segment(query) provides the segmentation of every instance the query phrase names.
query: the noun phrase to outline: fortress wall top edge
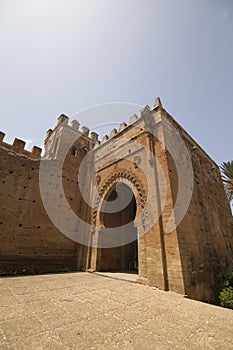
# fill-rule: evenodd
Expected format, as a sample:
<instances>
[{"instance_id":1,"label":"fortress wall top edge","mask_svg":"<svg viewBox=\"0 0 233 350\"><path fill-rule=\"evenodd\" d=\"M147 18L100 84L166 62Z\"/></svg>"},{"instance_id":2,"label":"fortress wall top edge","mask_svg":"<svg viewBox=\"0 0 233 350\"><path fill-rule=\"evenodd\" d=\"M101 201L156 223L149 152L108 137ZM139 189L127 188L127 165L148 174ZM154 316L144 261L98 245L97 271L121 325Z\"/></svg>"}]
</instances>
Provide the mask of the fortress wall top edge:
<instances>
[{"instance_id":1,"label":"fortress wall top edge","mask_svg":"<svg viewBox=\"0 0 233 350\"><path fill-rule=\"evenodd\" d=\"M20 139L16 138L14 139L13 144L11 144L4 142L5 133L1 131L0 132L0 147L2 147L10 151L21 154L30 158L36 159L40 159L42 150L41 148L37 146L33 146L31 150L32 151L24 150L26 142Z\"/></svg>"}]
</instances>

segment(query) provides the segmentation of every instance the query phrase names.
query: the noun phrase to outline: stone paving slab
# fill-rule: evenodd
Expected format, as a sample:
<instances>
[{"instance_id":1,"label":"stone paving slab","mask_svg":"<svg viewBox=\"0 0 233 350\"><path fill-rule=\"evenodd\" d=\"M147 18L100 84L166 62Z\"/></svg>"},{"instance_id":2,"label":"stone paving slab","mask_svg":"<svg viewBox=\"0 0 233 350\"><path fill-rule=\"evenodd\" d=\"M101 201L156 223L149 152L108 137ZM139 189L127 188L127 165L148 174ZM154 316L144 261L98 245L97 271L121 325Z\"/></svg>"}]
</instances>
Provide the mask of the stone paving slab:
<instances>
[{"instance_id":1,"label":"stone paving slab","mask_svg":"<svg viewBox=\"0 0 233 350\"><path fill-rule=\"evenodd\" d=\"M28 349L33 350L56 349L86 349L90 350L107 349L149 350L170 349L225 349L233 349L233 311L184 298L183 296L175 293L161 291L145 285L124 281L127 276L116 276L121 279L115 279L100 275L87 273L69 273L63 274L0 278L0 349Z\"/></svg>"},{"instance_id":2,"label":"stone paving slab","mask_svg":"<svg viewBox=\"0 0 233 350\"><path fill-rule=\"evenodd\" d=\"M138 274L133 273L129 273L111 272L96 272L94 273L100 275L117 279L124 280L131 282L137 282L138 280Z\"/></svg>"}]
</instances>

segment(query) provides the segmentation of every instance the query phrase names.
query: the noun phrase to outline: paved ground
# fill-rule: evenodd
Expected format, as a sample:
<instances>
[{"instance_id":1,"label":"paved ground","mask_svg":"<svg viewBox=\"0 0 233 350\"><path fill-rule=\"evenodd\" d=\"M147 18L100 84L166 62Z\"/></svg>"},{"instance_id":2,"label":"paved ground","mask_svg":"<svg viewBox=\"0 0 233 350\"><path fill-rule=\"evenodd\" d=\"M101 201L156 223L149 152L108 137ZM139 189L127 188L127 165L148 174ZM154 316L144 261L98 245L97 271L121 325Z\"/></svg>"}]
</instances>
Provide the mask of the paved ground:
<instances>
[{"instance_id":1,"label":"paved ground","mask_svg":"<svg viewBox=\"0 0 233 350\"><path fill-rule=\"evenodd\" d=\"M134 349L189 349L233 349L233 311L190 300L174 293L155 290L151 287L98 275L86 273L70 273L64 274L2 278L0 280L0 349L28 349L32 350L47 349L91 349L95 350Z\"/></svg>"},{"instance_id":2,"label":"paved ground","mask_svg":"<svg viewBox=\"0 0 233 350\"><path fill-rule=\"evenodd\" d=\"M111 272L95 272L95 274L99 275L113 278L117 279L124 280L131 282L137 282L138 280L138 274L133 273L129 273Z\"/></svg>"}]
</instances>

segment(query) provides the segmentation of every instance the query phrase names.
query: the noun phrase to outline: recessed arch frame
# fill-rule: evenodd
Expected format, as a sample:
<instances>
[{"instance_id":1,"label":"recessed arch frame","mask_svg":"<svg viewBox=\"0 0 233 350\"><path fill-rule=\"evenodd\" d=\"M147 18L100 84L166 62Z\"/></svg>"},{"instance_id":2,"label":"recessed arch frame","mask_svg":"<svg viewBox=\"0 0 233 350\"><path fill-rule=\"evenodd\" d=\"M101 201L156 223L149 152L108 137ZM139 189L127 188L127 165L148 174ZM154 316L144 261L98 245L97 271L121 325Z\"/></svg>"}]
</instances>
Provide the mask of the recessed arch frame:
<instances>
[{"instance_id":1,"label":"recessed arch frame","mask_svg":"<svg viewBox=\"0 0 233 350\"><path fill-rule=\"evenodd\" d=\"M137 209L136 218L137 218L139 212L145 207L147 199L147 193L145 188L142 182L139 178L133 171L123 168L114 171L103 181L100 181L99 192L95 199L91 217L92 217L92 223L94 227L99 227L97 226L101 224L101 220L100 216L102 212L103 204L112 188L120 182L126 184L132 191L134 195L136 202ZM101 183L102 182L102 186Z\"/></svg>"}]
</instances>

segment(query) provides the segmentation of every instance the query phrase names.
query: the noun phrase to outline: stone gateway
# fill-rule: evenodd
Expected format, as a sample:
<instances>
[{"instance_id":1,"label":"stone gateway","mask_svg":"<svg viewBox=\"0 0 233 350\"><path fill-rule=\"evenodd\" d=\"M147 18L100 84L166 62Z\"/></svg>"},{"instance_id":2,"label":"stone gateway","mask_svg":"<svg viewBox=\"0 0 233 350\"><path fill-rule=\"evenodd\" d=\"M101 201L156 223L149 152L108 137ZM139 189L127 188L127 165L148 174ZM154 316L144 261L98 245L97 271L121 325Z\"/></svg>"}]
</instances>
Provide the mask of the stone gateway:
<instances>
[{"instance_id":1,"label":"stone gateway","mask_svg":"<svg viewBox=\"0 0 233 350\"><path fill-rule=\"evenodd\" d=\"M205 152L164 109L159 98L156 98L154 108L144 107L139 117L132 115L129 124L121 123L119 130L113 129L109 136L105 135L100 143L95 132L90 133L86 126L80 130L79 121L73 120L69 125L67 116L61 114L55 128L48 130L44 144L45 151L42 157L40 148L34 146L31 152L24 149L25 143L17 138L11 145L4 142L4 133L0 132L0 270L2 274L25 271L30 272L42 272L69 269L80 271L113 271L138 273L138 280L165 290L169 290L184 294L191 298L206 301L213 300L226 273L233 268L233 221L222 183L219 168Z\"/></svg>"}]
</instances>

